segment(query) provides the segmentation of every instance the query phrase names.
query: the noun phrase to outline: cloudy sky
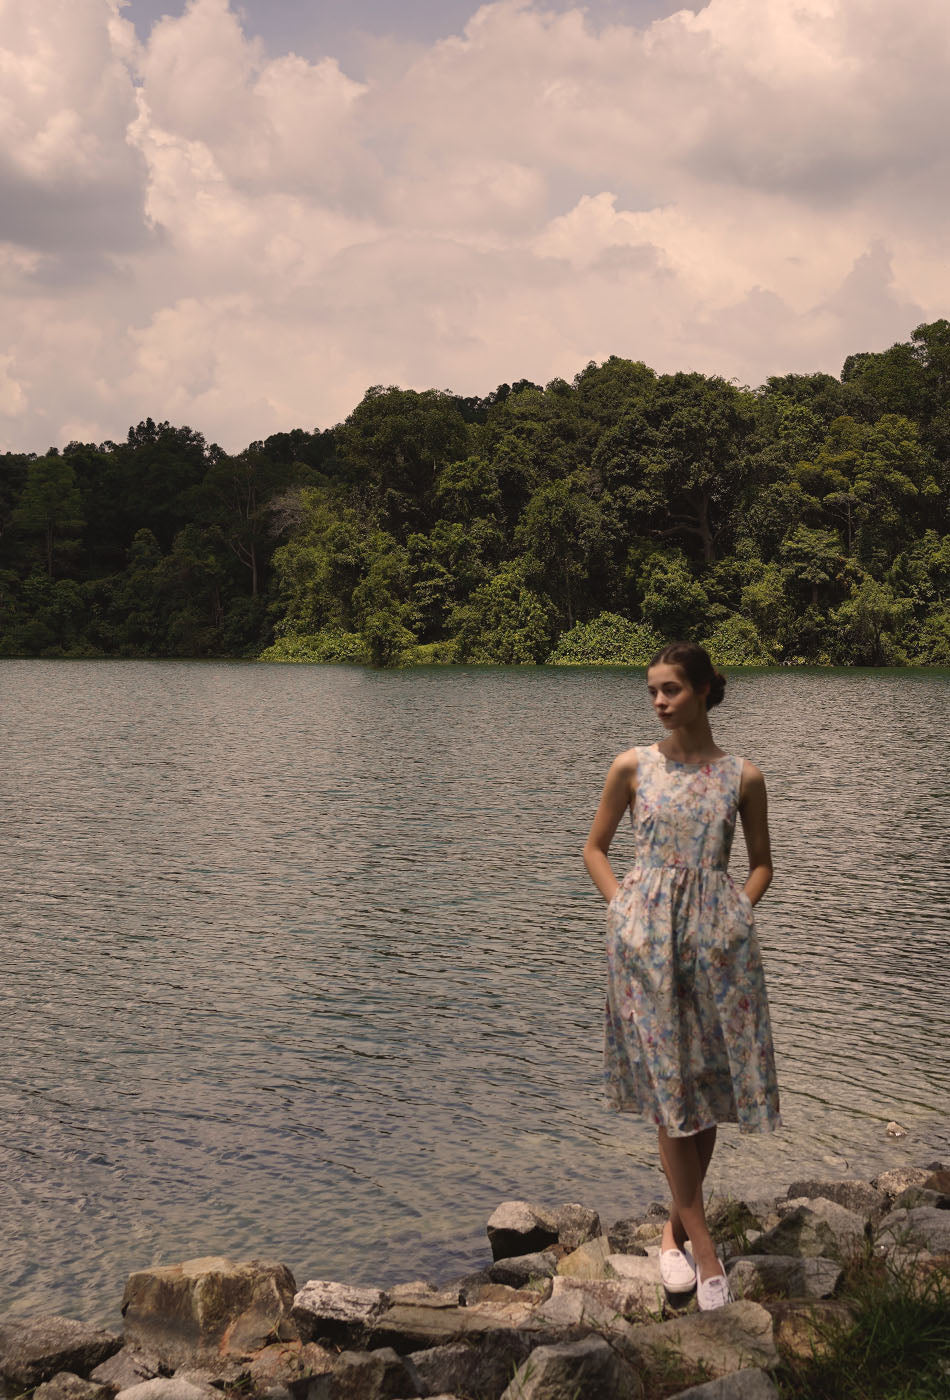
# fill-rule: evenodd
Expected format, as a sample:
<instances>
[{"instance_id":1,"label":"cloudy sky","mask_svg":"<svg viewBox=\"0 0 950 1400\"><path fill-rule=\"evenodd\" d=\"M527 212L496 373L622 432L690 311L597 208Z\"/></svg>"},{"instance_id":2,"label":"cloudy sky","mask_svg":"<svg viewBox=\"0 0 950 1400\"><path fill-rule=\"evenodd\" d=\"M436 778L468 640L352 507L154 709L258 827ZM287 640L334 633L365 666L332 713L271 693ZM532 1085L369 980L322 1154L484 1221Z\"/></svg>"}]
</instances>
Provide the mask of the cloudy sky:
<instances>
[{"instance_id":1,"label":"cloudy sky","mask_svg":"<svg viewBox=\"0 0 950 1400\"><path fill-rule=\"evenodd\" d=\"M505 379L567 377L614 352L663 369L695 368L754 384L785 370L839 369L846 353L903 340L919 322L950 314L950 142L950 7L945 0L719 0L685 9L663 0L496 0L244 0L0 0L0 448L41 451L71 440L117 438L146 414L196 428L231 451L279 429L324 427L342 419L374 382L484 394Z\"/></svg>"}]
</instances>

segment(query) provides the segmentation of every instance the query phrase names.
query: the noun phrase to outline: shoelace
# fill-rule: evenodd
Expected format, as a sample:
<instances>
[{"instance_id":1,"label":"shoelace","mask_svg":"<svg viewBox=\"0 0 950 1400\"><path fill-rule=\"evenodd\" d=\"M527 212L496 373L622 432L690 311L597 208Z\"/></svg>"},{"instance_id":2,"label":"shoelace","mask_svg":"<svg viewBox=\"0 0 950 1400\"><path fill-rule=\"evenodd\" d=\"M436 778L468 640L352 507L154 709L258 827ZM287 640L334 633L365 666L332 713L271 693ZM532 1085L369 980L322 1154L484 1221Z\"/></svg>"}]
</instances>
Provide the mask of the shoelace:
<instances>
[{"instance_id":1,"label":"shoelace","mask_svg":"<svg viewBox=\"0 0 950 1400\"><path fill-rule=\"evenodd\" d=\"M728 1301L729 1293L728 1280L723 1276L718 1276L708 1280L704 1280L702 1286L704 1295L712 1301L718 1301L721 1297L723 1304Z\"/></svg>"}]
</instances>

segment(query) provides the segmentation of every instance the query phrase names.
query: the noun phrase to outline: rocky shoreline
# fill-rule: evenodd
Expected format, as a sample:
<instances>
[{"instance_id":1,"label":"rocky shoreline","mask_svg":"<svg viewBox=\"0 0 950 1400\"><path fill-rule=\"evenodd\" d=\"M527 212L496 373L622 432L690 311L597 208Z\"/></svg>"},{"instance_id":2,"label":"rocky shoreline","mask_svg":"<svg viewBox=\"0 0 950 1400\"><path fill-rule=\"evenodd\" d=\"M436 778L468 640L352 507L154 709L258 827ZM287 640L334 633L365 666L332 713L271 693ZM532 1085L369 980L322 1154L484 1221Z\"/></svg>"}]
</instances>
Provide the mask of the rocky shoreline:
<instances>
[{"instance_id":1,"label":"rocky shoreline","mask_svg":"<svg viewBox=\"0 0 950 1400\"><path fill-rule=\"evenodd\" d=\"M122 1298L123 1331L114 1333L61 1317L0 1318L0 1387L6 1396L50 1400L445 1400L636 1400L664 1374L663 1394L691 1400L772 1400L779 1394L770 1375L787 1349L812 1344L814 1319L847 1311L838 1294L847 1268L859 1257L877 1256L911 1272L950 1268L950 1165L936 1162L887 1171L872 1180L798 1181L775 1198L711 1200L709 1214L737 1301L714 1313L698 1313L693 1297L669 1298L661 1288L657 1255L666 1207L660 1203L604 1229L596 1212L575 1202L549 1209L521 1201L501 1203L486 1224L491 1256L484 1269L440 1287L418 1279L383 1290L313 1279L299 1288L289 1270L280 1263L206 1258L132 1273Z\"/></svg>"}]
</instances>

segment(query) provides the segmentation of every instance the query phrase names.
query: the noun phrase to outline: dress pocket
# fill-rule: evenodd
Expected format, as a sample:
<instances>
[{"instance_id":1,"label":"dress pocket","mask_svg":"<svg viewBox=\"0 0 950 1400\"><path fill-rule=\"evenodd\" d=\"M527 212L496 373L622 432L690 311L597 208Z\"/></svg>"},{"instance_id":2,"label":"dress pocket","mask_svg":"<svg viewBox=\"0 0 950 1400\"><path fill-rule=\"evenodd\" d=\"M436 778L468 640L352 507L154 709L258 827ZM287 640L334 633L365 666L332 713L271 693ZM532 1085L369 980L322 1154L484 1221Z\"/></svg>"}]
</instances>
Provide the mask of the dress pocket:
<instances>
[{"instance_id":1,"label":"dress pocket","mask_svg":"<svg viewBox=\"0 0 950 1400\"><path fill-rule=\"evenodd\" d=\"M754 922L754 907L751 900L744 889L737 887L737 896L741 907L747 920L750 924Z\"/></svg>"}]
</instances>

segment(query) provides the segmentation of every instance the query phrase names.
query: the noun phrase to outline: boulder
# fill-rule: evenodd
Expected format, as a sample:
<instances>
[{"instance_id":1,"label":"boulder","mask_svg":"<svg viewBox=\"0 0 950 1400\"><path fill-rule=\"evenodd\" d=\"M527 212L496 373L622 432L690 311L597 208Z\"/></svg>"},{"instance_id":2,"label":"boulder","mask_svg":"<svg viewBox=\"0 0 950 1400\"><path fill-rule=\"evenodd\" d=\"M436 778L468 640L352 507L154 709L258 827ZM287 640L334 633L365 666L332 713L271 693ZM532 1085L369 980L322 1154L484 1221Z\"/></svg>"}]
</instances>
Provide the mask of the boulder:
<instances>
[{"instance_id":1,"label":"boulder","mask_svg":"<svg viewBox=\"0 0 950 1400\"><path fill-rule=\"evenodd\" d=\"M522 1302L491 1303L487 1302L453 1308L433 1308L408 1302L394 1305L379 1315L370 1325L366 1335L366 1344L371 1347L391 1346L403 1354L468 1338L474 1339L499 1330L539 1330L545 1324L538 1320L534 1305Z\"/></svg>"},{"instance_id":2,"label":"boulder","mask_svg":"<svg viewBox=\"0 0 950 1400\"><path fill-rule=\"evenodd\" d=\"M603 1338L591 1336L573 1342L539 1346L517 1372L502 1396L502 1400L575 1400L579 1396L595 1397L599 1400L637 1400L643 1393L642 1381L630 1365L619 1356Z\"/></svg>"},{"instance_id":3,"label":"boulder","mask_svg":"<svg viewBox=\"0 0 950 1400\"><path fill-rule=\"evenodd\" d=\"M90 1372L90 1380L107 1387L112 1393L129 1388L142 1381L154 1378L159 1374L160 1366L157 1358L150 1357L129 1347L123 1347Z\"/></svg>"},{"instance_id":4,"label":"boulder","mask_svg":"<svg viewBox=\"0 0 950 1400\"><path fill-rule=\"evenodd\" d=\"M923 1186L930 1174L929 1170L907 1166L891 1169L880 1174L871 1181L872 1187L893 1198L911 1186Z\"/></svg>"},{"instance_id":5,"label":"boulder","mask_svg":"<svg viewBox=\"0 0 950 1400\"><path fill-rule=\"evenodd\" d=\"M422 1388L421 1381L412 1364L391 1349L385 1347L372 1351L345 1351L337 1359L333 1370L314 1377L308 1388L306 1400L398 1400L419 1395Z\"/></svg>"},{"instance_id":6,"label":"boulder","mask_svg":"<svg viewBox=\"0 0 950 1400\"><path fill-rule=\"evenodd\" d=\"M636 1233L641 1223L640 1219L623 1219L615 1222L607 1231L607 1238L612 1253L623 1253L643 1256L646 1252Z\"/></svg>"},{"instance_id":7,"label":"boulder","mask_svg":"<svg viewBox=\"0 0 950 1400\"><path fill-rule=\"evenodd\" d=\"M609 1279L613 1277L625 1280L636 1280L660 1290L659 1297L663 1297L659 1265L659 1256L658 1252L648 1256L638 1256L626 1254L610 1254L606 1261L606 1275Z\"/></svg>"},{"instance_id":8,"label":"boulder","mask_svg":"<svg viewBox=\"0 0 950 1400\"><path fill-rule=\"evenodd\" d=\"M607 1260L612 1251L606 1237L600 1236L585 1243L572 1252L566 1255L557 1263L556 1269L557 1275L586 1279L601 1279L607 1277L606 1268Z\"/></svg>"},{"instance_id":9,"label":"boulder","mask_svg":"<svg viewBox=\"0 0 950 1400\"><path fill-rule=\"evenodd\" d=\"M183 1377L173 1376L157 1378L139 1383L118 1393L122 1400L220 1400L220 1392L207 1384L197 1384Z\"/></svg>"},{"instance_id":10,"label":"boulder","mask_svg":"<svg viewBox=\"0 0 950 1400\"><path fill-rule=\"evenodd\" d=\"M113 1392L107 1387L82 1378L70 1372L59 1372L48 1381L37 1387L33 1394L41 1400L111 1400Z\"/></svg>"},{"instance_id":11,"label":"boulder","mask_svg":"<svg viewBox=\"0 0 950 1400\"><path fill-rule=\"evenodd\" d=\"M325 1340L345 1345L357 1341L389 1304L388 1294L379 1289L323 1280L310 1280L293 1296L292 1315L302 1338L309 1341Z\"/></svg>"},{"instance_id":12,"label":"boulder","mask_svg":"<svg viewBox=\"0 0 950 1400\"><path fill-rule=\"evenodd\" d=\"M887 1204L887 1194L862 1180L856 1179L830 1182L814 1180L796 1181L788 1189L786 1198L823 1198L834 1202L867 1219L883 1212Z\"/></svg>"},{"instance_id":13,"label":"boulder","mask_svg":"<svg viewBox=\"0 0 950 1400\"><path fill-rule=\"evenodd\" d=\"M499 1259L490 1266L488 1273L491 1282L519 1288L534 1278L551 1278L558 1270L558 1258L552 1251L542 1251L524 1255Z\"/></svg>"},{"instance_id":14,"label":"boulder","mask_svg":"<svg viewBox=\"0 0 950 1400\"><path fill-rule=\"evenodd\" d=\"M950 1203L950 1199L942 1193L922 1186L907 1187L891 1202L890 1211L901 1209L909 1210L921 1206L928 1206L939 1209L946 1209Z\"/></svg>"},{"instance_id":15,"label":"boulder","mask_svg":"<svg viewBox=\"0 0 950 1400\"><path fill-rule=\"evenodd\" d=\"M0 1322L0 1379L7 1382L18 1391L33 1388L61 1372L69 1372L83 1376L121 1348L121 1338L88 1324L54 1315L40 1315L33 1317L10 1317Z\"/></svg>"},{"instance_id":16,"label":"boulder","mask_svg":"<svg viewBox=\"0 0 950 1400\"><path fill-rule=\"evenodd\" d=\"M742 1199L720 1199L711 1202L707 1212L707 1221L711 1234L716 1238L734 1238L742 1235L749 1231L760 1231L764 1226L770 1209L774 1212L774 1203L770 1202L765 1210L759 1204Z\"/></svg>"},{"instance_id":17,"label":"boulder","mask_svg":"<svg viewBox=\"0 0 950 1400\"><path fill-rule=\"evenodd\" d=\"M933 1190L944 1196L950 1196L950 1169L941 1167L931 1173L922 1185L924 1189Z\"/></svg>"},{"instance_id":18,"label":"boulder","mask_svg":"<svg viewBox=\"0 0 950 1400\"><path fill-rule=\"evenodd\" d=\"M624 1355L631 1349L646 1361L672 1353L689 1363L705 1365L715 1378L749 1367L772 1369L779 1361L773 1337L772 1319L768 1311L753 1301L741 1300L709 1312L687 1313L665 1322L633 1326L627 1330L623 1343Z\"/></svg>"},{"instance_id":19,"label":"boulder","mask_svg":"<svg viewBox=\"0 0 950 1400\"><path fill-rule=\"evenodd\" d=\"M475 1344L464 1341L415 1352L409 1356L422 1383L422 1394L430 1394L440 1391L453 1391L463 1393L475 1400L495 1400L502 1393L516 1369L530 1354L539 1340L517 1332L497 1332L488 1334Z\"/></svg>"},{"instance_id":20,"label":"boulder","mask_svg":"<svg viewBox=\"0 0 950 1400\"><path fill-rule=\"evenodd\" d=\"M950 1252L950 1210L938 1209L931 1206L921 1206L910 1209L897 1209L888 1214L880 1223L877 1239L887 1250L894 1246L910 1251L925 1250L933 1254L942 1254Z\"/></svg>"},{"instance_id":21,"label":"boulder","mask_svg":"<svg viewBox=\"0 0 950 1400\"><path fill-rule=\"evenodd\" d=\"M450 1286L459 1292L459 1301L463 1304L467 1303L477 1292L479 1288L492 1282L489 1268L472 1272L454 1280Z\"/></svg>"},{"instance_id":22,"label":"boulder","mask_svg":"<svg viewBox=\"0 0 950 1400\"><path fill-rule=\"evenodd\" d=\"M307 1391L306 1383L312 1376L331 1370L336 1360L336 1354L314 1343L274 1344L264 1348L254 1356L246 1366L246 1384L251 1393L270 1393L284 1389L294 1394L298 1388Z\"/></svg>"},{"instance_id":23,"label":"boulder","mask_svg":"<svg viewBox=\"0 0 950 1400\"><path fill-rule=\"evenodd\" d=\"M619 1319L640 1319L663 1304L655 1284L641 1279L589 1280L560 1276L553 1280L551 1296L534 1310L538 1322L558 1328L586 1327L592 1329L612 1330Z\"/></svg>"},{"instance_id":24,"label":"boulder","mask_svg":"<svg viewBox=\"0 0 950 1400\"><path fill-rule=\"evenodd\" d=\"M483 1284L471 1291L466 1300L465 1306L472 1306L479 1303L508 1304L525 1303L531 1307L550 1296L552 1285L551 1278L532 1280L530 1284L520 1288L498 1283Z\"/></svg>"},{"instance_id":25,"label":"boulder","mask_svg":"<svg viewBox=\"0 0 950 1400\"><path fill-rule=\"evenodd\" d=\"M823 1356L833 1345L834 1338L852 1325L851 1307L845 1302L837 1300L812 1301L790 1300L769 1304L773 1320L775 1341L787 1355L806 1360Z\"/></svg>"},{"instance_id":26,"label":"boulder","mask_svg":"<svg viewBox=\"0 0 950 1400\"><path fill-rule=\"evenodd\" d=\"M555 1208L553 1213L558 1232L558 1241L569 1251L575 1250L583 1244L600 1236L602 1232L600 1218L597 1212L578 1203L567 1203Z\"/></svg>"},{"instance_id":27,"label":"boulder","mask_svg":"<svg viewBox=\"0 0 950 1400\"><path fill-rule=\"evenodd\" d=\"M753 1368L738 1371L677 1393L669 1400L778 1400L779 1392L774 1383L765 1371Z\"/></svg>"},{"instance_id":28,"label":"boulder","mask_svg":"<svg viewBox=\"0 0 950 1400\"><path fill-rule=\"evenodd\" d=\"M841 1281L843 1270L837 1262L826 1258L774 1255L747 1255L731 1259L726 1266L733 1293L739 1297L753 1297L767 1295L783 1297L824 1298L832 1296Z\"/></svg>"},{"instance_id":29,"label":"boulder","mask_svg":"<svg viewBox=\"0 0 950 1400\"><path fill-rule=\"evenodd\" d=\"M559 1241L558 1225L554 1214L524 1201L507 1201L498 1206L487 1223L487 1232L494 1260L542 1251Z\"/></svg>"},{"instance_id":30,"label":"boulder","mask_svg":"<svg viewBox=\"0 0 950 1400\"><path fill-rule=\"evenodd\" d=\"M776 1226L762 1234L756 1242L756 1253L841 1258L848 1258L863 1248L866 1234L866 1223L863 1217L831 1201L821 1198L810 1200L794 1200L787 1203L783 1217Z\"/></svg>"},{"instance_id":31,"label":"boulder","mask_svg":"<svg viewBox=\"0 0 950 1400\"><path fill-rule=\"evenodd\" d=\"M281 1263L255 1260L238 1262L220 1257L209 1257L139 1271L129 1276L122 1302L126 1344L158 1357L162 1364L176 1369L193 1359L230 1358L246 1355L273 1340L295 1340L299 1334L291 1315L295 1286L291 1272Z\"/></svg>"}]
</instances>

